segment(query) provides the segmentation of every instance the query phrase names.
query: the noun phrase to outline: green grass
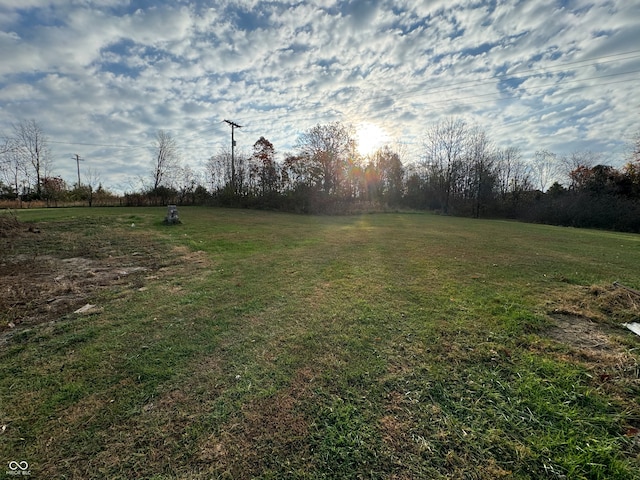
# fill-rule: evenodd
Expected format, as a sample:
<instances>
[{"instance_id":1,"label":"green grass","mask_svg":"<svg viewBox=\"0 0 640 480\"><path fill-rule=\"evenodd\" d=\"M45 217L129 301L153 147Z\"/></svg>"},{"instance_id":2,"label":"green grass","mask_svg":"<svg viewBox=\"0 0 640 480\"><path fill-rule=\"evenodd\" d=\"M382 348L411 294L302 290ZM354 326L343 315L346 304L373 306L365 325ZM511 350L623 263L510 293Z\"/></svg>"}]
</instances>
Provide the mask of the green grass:
<instances>
[{"instance_id":1,"label":"green grass","mask_svg":"<svg viewBox=\"0 0 640 480\"><path fill-rule=\"evenodd\" d=\"M26 460L37 478L294 478L317 479L370 478L562 478L615 479L640 478L640 438L624 434L640 425L640 382L637 369L604 384L597 377L616 363L598 369L576 349L548 339L550 305L586 286L620 283L640 290L640 235L415 214L383 214L336 217L318 217L236 210L180 208L181 226L162 226L165 208L20 210L20 220L39 223L43 236L14 246L13 255L39 248L39 255L103 257L136 253L152 256L158 271L144 279L144 290L138 284L99 291L91 301L103 307L102 312L84 318L68 313L55 321L20 330L0 346L0 426L0 457L4 462ZM609 312L605 326L615 332L613 341L626 362L640 363L638 339L620 327L615 312Z\"/></svg>"}]
</instances>

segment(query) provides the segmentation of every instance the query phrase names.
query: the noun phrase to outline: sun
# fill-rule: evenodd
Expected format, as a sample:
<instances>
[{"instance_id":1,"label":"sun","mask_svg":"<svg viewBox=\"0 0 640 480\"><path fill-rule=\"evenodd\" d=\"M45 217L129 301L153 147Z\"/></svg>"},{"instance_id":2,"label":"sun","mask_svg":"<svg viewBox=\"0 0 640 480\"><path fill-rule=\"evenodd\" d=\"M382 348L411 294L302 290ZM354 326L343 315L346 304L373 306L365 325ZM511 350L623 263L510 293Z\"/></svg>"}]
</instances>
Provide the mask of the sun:
<instances>
[{"instance_id":1,"label":"sun","mask_svg":"<svg viewBox=\"0 0 640 480\"><path fill-rule=\"evenodd\" d=\"M365 122L357 125L356 130L356 136L358 151L363 157L371 154L384 145L388 140L388 135L384 129L373 123Z\"/></svg>"}]
</instances>

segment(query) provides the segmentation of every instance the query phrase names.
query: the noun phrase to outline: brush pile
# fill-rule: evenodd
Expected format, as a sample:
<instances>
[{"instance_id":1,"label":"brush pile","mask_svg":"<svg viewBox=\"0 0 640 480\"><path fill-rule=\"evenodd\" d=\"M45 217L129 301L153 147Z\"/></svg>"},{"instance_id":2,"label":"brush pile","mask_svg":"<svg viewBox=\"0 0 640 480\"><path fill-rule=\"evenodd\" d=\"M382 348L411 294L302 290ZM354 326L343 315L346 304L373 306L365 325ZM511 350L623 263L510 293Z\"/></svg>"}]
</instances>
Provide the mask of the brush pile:
<instances>
[{"instance_id":1,"label":"brush pile","mask_svg":"<svg viewBox=\"0 0 640 480\"><path fill-rule=\"evenodd\" d=\"M11 236L17 232L23 229L23 225L12 212L0 214L0 237L7 238Z\"/></svg>"}]
</instances>

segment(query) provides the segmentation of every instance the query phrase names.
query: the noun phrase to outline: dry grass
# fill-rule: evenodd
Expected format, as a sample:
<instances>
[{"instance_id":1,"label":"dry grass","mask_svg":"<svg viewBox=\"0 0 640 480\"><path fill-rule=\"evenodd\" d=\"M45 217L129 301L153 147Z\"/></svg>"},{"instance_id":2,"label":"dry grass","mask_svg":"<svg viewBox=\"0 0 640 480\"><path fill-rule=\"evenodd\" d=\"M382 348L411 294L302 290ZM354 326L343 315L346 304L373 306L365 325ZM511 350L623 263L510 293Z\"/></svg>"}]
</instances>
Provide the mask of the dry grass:
<instances>
[{"instance_id":1,"label":"dry grass","mask_svg":"<svg viewBox=\"0 0 640 480\"><path fill-rule=\"evenodd\" d=\"M272 395L254 399L242 406L239 412L223 425L218 432L210 436L199 448L198 460L207 466L203 470L219 474L223 472L231 478L247 478L259 475L266 470L273 467L272 460L279 458L304 458L309 456L309 421L304 414L304 404L308 399L308 384L302 379L305 374L300 372L291 386Z\"/></svg>"},{"instance_id":2,"label":"dry grass","mask_svg":"<svg viewBox=\"0 0 640 480\"><path fill-rule=\"evenodd\" d=\"M19 231L26 228L17 218L14 214L10 213L4 213L0 215L0 237L5 238L12 237L17 235Z\"/></svg>"},{"instance_id":3,"label":"dry grass","mask_svg":"<svg viewBox=\"0 0 640 480\"><path fill-rule=\"evenodd\" d=\"M550 314L566 315L586 318L596 322L612 325L634 321L640 319L640 293L616 283L609 285L594 285L587 287L577 286L564 292L562 296L549 303Z\"/></svg>"}]
</instances>

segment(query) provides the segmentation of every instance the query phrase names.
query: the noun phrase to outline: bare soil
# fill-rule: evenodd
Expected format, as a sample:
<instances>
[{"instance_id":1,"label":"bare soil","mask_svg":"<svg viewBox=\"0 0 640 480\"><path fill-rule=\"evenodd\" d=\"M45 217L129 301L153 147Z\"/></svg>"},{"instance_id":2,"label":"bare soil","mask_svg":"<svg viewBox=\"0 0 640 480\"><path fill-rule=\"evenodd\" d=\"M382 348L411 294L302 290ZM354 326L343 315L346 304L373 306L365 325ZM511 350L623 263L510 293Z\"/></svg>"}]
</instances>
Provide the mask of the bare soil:
<instances>
[{"instance_id":1,"label":"bare soil","mask_svg":"<svg viewBox=\"0 0 640 480\"><path fill-rule=\"evenodd\" d=\"M555 351L555 355L564 361L576 363L586 368L592 380L594 387L606 393L623 404L629 401L629 392L640 390L640 363L636 352L640 349L640 337L626 329L622 324L640 320L640 294L619 284L605 286L597 285L586 287L577 287L557 301L549 313L554 325L548 330L548 337L564 347ZM625 430L627 436L634 437L640 448L640 418L630 418Z\"/></svg>"},{"instance_id":2,"label":"bare soil","mask_svg":"<svg viewBox=\"0 0 640 480\"><path fill-rule=\"evenodd\" d=\"M603 351L615 349L620 344L611 340L613 336L620 335L628 333L621 324L640 320L640 293L619 284L606 285L608 286L595 285L588 287L577 287L566 292L563 296L553 303L549 313L556 326L549 331L551 338L576 348L592 351Z\"/></svg>"},{"instance_id":3,"label":"bare soil","mask_svg":"<svg viewBox=\"0 0 640 480\"><path fill-rule=\"evenodd\" d=\"M146 278L162 267L166 261L151 241L134 240L118 231L105 227L89 234L64 231L64 227L21 223L10 215L0 215L0 332L1 338L18 329L53 321L82 307L100 290L108 287L143 288Z\"/></svg>"}]
</instances>

